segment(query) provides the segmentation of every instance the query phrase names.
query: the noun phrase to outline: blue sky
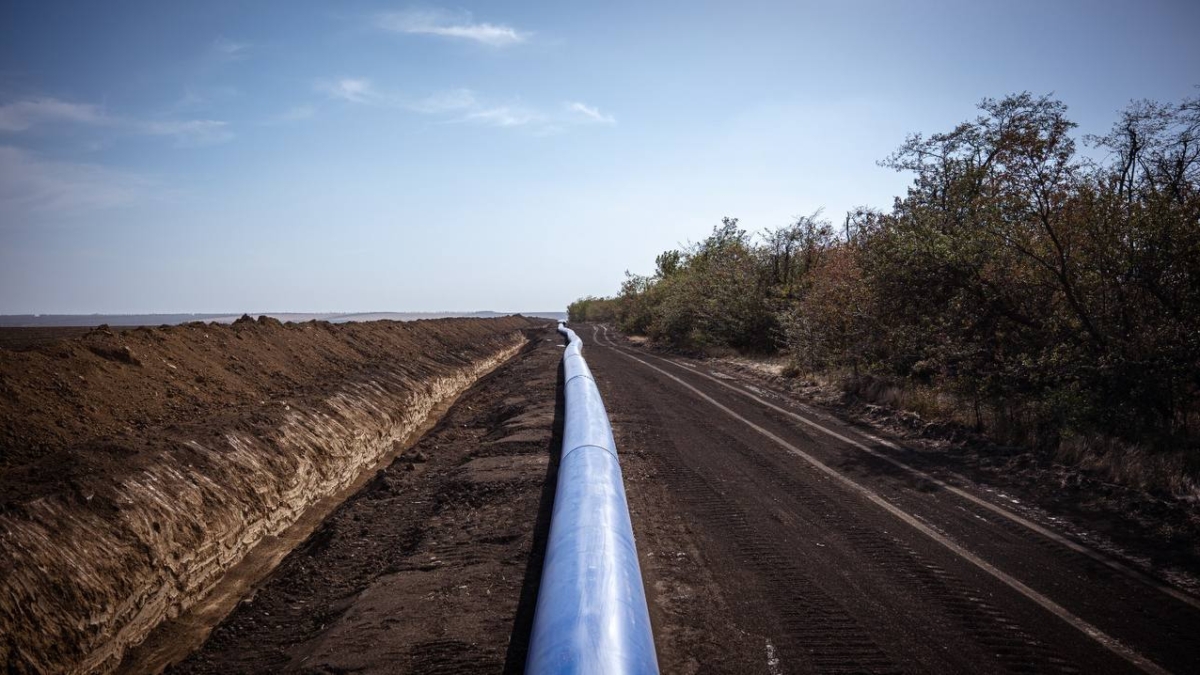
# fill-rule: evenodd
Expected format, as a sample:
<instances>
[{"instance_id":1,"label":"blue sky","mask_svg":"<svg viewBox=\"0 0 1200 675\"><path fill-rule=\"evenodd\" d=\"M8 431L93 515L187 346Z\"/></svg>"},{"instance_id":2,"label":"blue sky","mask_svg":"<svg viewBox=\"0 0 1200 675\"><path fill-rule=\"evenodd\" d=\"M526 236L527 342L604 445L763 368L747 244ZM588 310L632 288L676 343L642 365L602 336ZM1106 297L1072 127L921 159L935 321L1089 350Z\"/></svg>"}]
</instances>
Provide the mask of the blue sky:
<instances>
[{"instance_id":1,"label":"blue sky","mask_svg":"<svg viewBox=\"0 0 1200 675\"><path fill-rule=\"evenodd\" d=\"M657 252L703 237L724 216L736 216L750 230L774 227L821 207L834 220L858 204L887 208L911 178L875 165L913 132L939 132L973 116L979 99L1025 90L1059 96L1083 133L1105 131L1130 99L1180 100L1200 85L1200 2L1010 1L1006 2L541 2L456 5L365 2L67 2L11 0L0 4L0 313L324 311L555 310L584 294L613 294L626 270L650 272Z\"/></svg>"}]
</instances>

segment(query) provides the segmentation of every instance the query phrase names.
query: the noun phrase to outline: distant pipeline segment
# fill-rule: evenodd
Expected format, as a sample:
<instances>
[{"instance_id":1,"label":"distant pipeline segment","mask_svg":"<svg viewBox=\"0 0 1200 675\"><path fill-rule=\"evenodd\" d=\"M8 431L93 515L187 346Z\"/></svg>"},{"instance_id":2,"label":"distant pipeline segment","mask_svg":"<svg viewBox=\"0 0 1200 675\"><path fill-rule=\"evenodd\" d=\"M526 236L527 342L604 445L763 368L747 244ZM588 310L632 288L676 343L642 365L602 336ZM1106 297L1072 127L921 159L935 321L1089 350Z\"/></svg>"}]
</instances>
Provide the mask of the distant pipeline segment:
<instances>
[{"instance_id":1,"label":"distant pipeline segment","mask_svg":"<svg viewBox=\"0 0 1200 675\"><path fill-rule=\"evenodd\" d=\"M558 329L569 340L563 359L566 412L564 436L550 530L526 668L527 675L591 674L658 674L654 642L615 442L600 393L582 354L582 340L561 322Z\"/></svg>"}]
</instances>

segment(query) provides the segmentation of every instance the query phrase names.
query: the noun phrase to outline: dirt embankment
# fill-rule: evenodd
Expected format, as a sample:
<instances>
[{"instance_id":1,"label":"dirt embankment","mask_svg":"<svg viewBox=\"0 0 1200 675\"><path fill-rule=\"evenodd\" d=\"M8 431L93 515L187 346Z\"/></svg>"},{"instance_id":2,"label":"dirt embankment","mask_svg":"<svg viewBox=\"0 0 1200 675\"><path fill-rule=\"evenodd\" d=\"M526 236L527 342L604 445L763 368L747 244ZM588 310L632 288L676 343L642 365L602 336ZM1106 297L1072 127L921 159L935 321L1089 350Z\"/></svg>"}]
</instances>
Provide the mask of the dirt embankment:
<instances>
[{"instance_id":1,"label":"dirt embankment","mask_svg":"<svg viewBox=\"0 0 1200 675\"><path fill-rule=\"evenodd\" d=\"M464 393L432 429L343 503L214 629L205 644L167 672L171 675L213 675L231 673L358 673L419 674L522 673L553 498L562 425L561 336L549 327L529 347Z\"/></svg>"},{"instance_id":2,"label":"dirt embankment","mask_svg":"<svg viewBox=\"0 0 1200 675\"><path fill-rule=\"evenodd\" d=\"M112 670L128 647L141 641L155 626L194 605L258 543L287 529L313 504L347 486L415 430L438 404L451 398L526 344L522 331L536 324L521 317L502 319L283 325L272 319L244 319L232 325L196 324L115 333L102 328L79 337L20 351L0 349L0 660L13 672L84 672Z\"/></svg>"}]
</instances>

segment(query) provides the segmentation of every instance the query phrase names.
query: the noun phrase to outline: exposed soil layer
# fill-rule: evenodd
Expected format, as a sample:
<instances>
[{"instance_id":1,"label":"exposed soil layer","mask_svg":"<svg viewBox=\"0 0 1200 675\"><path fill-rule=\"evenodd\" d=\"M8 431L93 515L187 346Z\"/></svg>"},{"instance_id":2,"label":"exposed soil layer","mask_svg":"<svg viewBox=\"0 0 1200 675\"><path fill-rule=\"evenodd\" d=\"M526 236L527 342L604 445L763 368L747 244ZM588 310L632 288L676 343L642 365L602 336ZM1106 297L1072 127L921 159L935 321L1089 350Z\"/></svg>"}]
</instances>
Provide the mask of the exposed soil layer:
<instances>
[{"instance_id":1,"label":"exposed soil layer","mask_svg":"<svg viewBox=\"0 0 1200 675\"><path fill-rule=\"evenodd\" d=\"M473 673L522 672L552 500L561 430L562 397L558 373L562 341L552 329L545 329L527 350L464 393L436 427L336 510L303 544L295 549L258 588L233 611L198 651L170 670L175 673L286 672Z\"/></svg>"},{"instance_id":2,"label":"exposed soil layer","mask_svg":"<svg viewBox=\"0 0 1200 675\"><path fill-rule=\"evenodd\" d=\"M22 335L0 351L0 657L11 672L82 672L110 670L159 623L189 609L261 541L286 531L315 503L340 491L419 428L431 411L514 354L526 341L523 332L546 323L518 317L348 324L309 323L284 325L272 319L245 317L232 325L202 324L114 331L101 327L77 337Z\"/></svg>"}]
</instances>

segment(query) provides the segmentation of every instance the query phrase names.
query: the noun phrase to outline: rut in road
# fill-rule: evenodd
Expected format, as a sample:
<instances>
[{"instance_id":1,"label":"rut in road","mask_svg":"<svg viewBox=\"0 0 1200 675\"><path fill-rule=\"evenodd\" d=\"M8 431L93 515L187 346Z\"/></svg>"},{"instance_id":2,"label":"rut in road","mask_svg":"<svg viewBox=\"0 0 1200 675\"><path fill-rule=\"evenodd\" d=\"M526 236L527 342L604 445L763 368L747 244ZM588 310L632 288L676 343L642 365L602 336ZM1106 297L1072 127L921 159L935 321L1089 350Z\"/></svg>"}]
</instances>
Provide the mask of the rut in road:
<instances>
[{"instance_id":1,"label":"rut in road","mask_svg":"<svg viewBox=\"0 0 1200 675\"><path fill-rule=\"evenodd\" d=\"M807 662L819 673L871 672L876 673L905 672L870 636L870 630L859 623L845 607L816 583L799 563L795 550L771 526L773 519L767 514L750 514L697 471L687 467L684 457L672 446L673 455L661 474L708 526L719 527L738 552L742 563L758 572L765 593L779 614L782 633L775 637L783 662ZM808 512L820 515L827 527L838 532L869 564L893 582L917 589L926 600L937 603L971 640L985 647L1005 671L1079 673L1078 669L1020 626L1018 622L980 596L981 592L894 537L857 521L844 507L804 482L788 481L773 463L753 451L739 456L764 472Z\"/></svg>"},{"instance_id":2,"label":"rut in road","mask_svg":"<svg viewBox=\"0 0 1200 675\"><path fill-rule=\"evenodd\" d=\"M811 661L817 672L839 673L846 672L897 673L904 671L871 639L869 632L853 618L852 614L820 588L779 544L779 540L760 530L752 518L743 513L698 473L685 467L677 453L662 473L675 491L687 501L695 513L703 517L706 525L721 528L738 553L743 564L757 571L764 595L775 598L772 609L778 614L780 634L774 637L785 662L791 657Z\"/></svg>"}]
</instances>

